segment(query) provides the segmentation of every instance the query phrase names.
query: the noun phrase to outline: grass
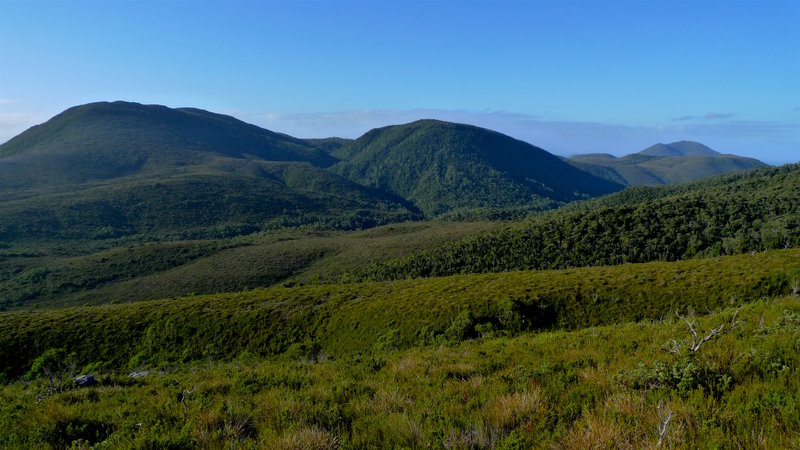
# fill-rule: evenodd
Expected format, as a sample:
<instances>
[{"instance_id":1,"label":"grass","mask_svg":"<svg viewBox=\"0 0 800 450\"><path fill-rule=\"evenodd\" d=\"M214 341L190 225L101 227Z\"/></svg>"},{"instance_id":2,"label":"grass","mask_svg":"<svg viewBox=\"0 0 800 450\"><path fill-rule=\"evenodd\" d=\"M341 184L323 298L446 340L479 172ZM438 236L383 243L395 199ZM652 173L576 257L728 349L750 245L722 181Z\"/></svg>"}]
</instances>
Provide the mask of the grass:
<instances>
[{"instance_id":1,"label":"grass","mask_svg":"<svg viewBox=\"0 0 800 450\"><path fill-rule=\"evenodd\" d=\"M259 289L247 292L101 306L0 313L0 360L5 361L4 374L9 381L23 374L41 353L50 348L64 348L82 366L93 362L117 369L142 362L156 366L212 359L231 359L244 352L263 357L290 351L308 356L320 351L337 357L363 352L378 344L385 348L400 348L447 339L452 341L486 335L503 335L521 330L572 329L667 317L676 309L703 312L753 299L790 294L800 279L800 250L788 250L668 263L653 263L569 270L470 275L388 282L321 285Z\"/></svg>"},{"instance_id":2,"label":"grass","mask_svg":"<svg viewBox=\"0 0 800 450\"><path fill-rule=\"evenodd\" d=\"M121 301L148 300L186 295L241 291L280 283L307 284L338 281L346 271L361 267L369 262L404 256L469 235L503 227L501 222L437 222L400 223L356 232L324 231L297 229L255 234L228 239L151 242L128 240L74 244L67 242L31 245L15 244L0 248L0 298L6 307L59 306L106 303L111 299Z\"/></svg>"},{"instance_id":3,"label":"grass","mask_svg":"<svg viewBox=\"0 0 800 450\"><path fill-rule=\"evenodd\" d=\"M800 411L797 407L800 388L800 304L796 297L751 301L739 310L728 309L696 319L701 333L724 323L727 331L695 353L670 354L661 349L672 339L685 346L690 336L685 323L670 315L661 320L592 327L580 330L525 333L515 337L485 338L450 344L425 345L403 350L374 350L348 356L299 359L290 354L264 359L245 354L230 362L209 361L165 368L135 379L114 371L103 373L95 387L48 393L46 380L13 383L0 388L0 444L8 448L273 448L278 449L341 448L656 448L663 417L671 413L660 448L789 448L800 446Z\"/></svg>"}]
</instances>

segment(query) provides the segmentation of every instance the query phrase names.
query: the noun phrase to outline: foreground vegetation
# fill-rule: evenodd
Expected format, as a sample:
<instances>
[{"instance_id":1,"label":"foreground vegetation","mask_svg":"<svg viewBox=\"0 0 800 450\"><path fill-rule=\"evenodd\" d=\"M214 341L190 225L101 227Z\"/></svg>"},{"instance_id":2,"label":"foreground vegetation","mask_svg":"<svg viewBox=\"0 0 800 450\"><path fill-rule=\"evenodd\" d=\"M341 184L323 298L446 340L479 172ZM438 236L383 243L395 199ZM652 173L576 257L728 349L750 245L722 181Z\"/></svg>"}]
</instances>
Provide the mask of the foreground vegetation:
<instances>
[{"instance_id":1,"label":"foreground vegetation","mask_svg":"<svg viewBox=\"0 0 800 450\"><path fill-rule=\"evenodd\" d=\"M122 371L96 371L98 385L77 389L65 375L52 384L44 377L0 387L0 445L9 448L276 448L280 449L365 448L797 448L800 444L800 303L795 296L757 301L692 320L701 337L714 327L722 331L695 352L689 349L692 339L687 323L671 314L662 320L585 328L574 332L556 331L500 337L494 335L458 342L440 341L400 351L388 336L357 354L333 357L324 352L311 355L290 352L262 360L247 352L230 362L207 361L186 365L169 365L134 379Z\"/></svg>"},{"instance_id":2,"label":"foreground vegetation","mask_svg":"<svg viewBox=\"0 0 800 450\"><path fill-rule=\"evenodd\" d=\"M753 299L789 294L800 286L800 249L788 250L668 263L656 263L554 271L470 275L391 282L283 287L238 293L100 306L0 313L0 359L5 380L14 380L30 368L36 358L51 348L63 348L81 366L93 364L115 369L142 365L157 366L232 358L243 353L269 357L288 351L313 352L318 350L336 356L361 352L381 337L391 335L395 344L403 347L445 339L458 341L486 334L548 329L574 329L670 316L675 309L705 311Z\"/></svg>"}]
</instances>

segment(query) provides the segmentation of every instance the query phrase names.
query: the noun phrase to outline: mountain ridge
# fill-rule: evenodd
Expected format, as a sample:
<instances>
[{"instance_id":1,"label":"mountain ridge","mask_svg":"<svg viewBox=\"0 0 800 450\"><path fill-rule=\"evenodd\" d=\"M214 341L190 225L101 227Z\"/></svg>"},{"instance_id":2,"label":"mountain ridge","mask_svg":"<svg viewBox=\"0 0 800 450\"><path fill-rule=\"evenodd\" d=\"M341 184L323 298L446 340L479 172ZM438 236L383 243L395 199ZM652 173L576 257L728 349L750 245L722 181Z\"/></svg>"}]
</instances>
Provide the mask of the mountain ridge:
<instances>
[{"instance_id":1,"label":"mountain ridge","mask_svg":"<svg viewBox=\"0 0 800 450\"><path fill-rule=\"evenodd\" d=\"M421 217L414 206L397 196L356 184L324 169L337 160L318 145L248 124L232 117L193 108L179 108L123 102L100 102L72 107L44 123L31 128L0 147L0 238L7 240L48 238L65 239L93 239L153 233L159 236L195 236L248 233L271 227L322 224L335 228L360 228Z\"/></svg>"},{"instance_id":2,"label":"mountain ridge","mask_svg":"<svg viewBox=\"0 0 800 450\"><path fill-rule=\"evenodd\" d=\"M332 171L359 183L389 190L413 201L430 217L458 208L516 206L523 204L537 204L544 208L563 202L594 196L619 190L621 186L595 177L582 171L576 170L545 150L498 132L474 126L429 119L424 119L409 123L373 129L351 143L334 152L342 161L331 167Z\"/></svg>"},{"instance_id":3,"label":"mountain ridge","mask_svg":"<svg viewBox=\"0 0 800 450\"><path fill-rule=\"evenodd\" d=\"M162 169L166 166L173 168L194 164L201 160L214 157L257 158L278 161L303 161L324 167L334 164L336 158L302 140L260 128L231 117L194 108L182 108L174 109L159 105L142 105L137 103L116 101L91 103L70 108L43 123L29 129L0 146L0 188L11 189L20 186L24 188L69 183L80 183L94 179L105 179Z\"/></svg>"},{"instance_id":4,"label":"mountain ridge","mask_svg":"<svg viewBox=\"0 0 800 450\"><path fill-rule=\"evenodd\" d=\"M629 186L636 185L657 185L689 182L715 175L761 167L768 167L764 163L755 159L736 155L720 153L700 143L691 141L680 141L667 144L656 144L638 152L628 154L618 158L610 154L596 153L575 155L565 160L576 167L602 178Z\"/></svg>"}]
</instances>

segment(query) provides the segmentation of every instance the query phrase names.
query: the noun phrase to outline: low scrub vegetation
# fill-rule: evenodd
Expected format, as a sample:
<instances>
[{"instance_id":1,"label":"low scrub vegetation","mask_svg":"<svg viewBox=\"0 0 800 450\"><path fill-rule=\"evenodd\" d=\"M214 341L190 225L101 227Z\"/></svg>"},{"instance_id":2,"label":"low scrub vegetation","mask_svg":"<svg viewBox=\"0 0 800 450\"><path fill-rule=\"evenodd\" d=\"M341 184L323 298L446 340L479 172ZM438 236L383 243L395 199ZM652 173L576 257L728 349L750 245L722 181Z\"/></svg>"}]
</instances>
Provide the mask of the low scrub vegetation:
<instances>
[{"instance_id":1,"label":"low scrub vegetation","mask_svg":"<svg viewBox=\"0 0 800 450\"><path fill-rule=\"evenodd\" d=\"M355 232L308 229L290 229L215 240L162 240L158 237L84 242L42 242L35 244L0 244L0 308L13 308L56 305L60 306L103 303L111 299L126 301L160 299L185 295L243 291L285 282L311 284L336 281L349 269L362 266L372 261L401 257L466 236L502 227L500 222L452 222L439 221L401 223Z\"/></svg>"},{"instance_id":2,"label":"low scrub vegetation","mask_svg":"<svg viewBox=\"0 0 800 450\"><path fill-rule=\"evenodd\" d=\"M362 353L383 340L386 348L406 348L413 345L476 338L480 336L501 336L529 330L572 329L673 316L675 309L705 311L766 296L789 295L800 279L800 250L788 250L668 263L657 263L552 271L470 275L392 282L282 287L231 294L188 297L178 299L98 306L0 313L0 359L4 376L10 381L24 374L39 355L49 348L62 348L69 354L74 353L79 366L98 362L114 368L143 365L157 367L207 360L231 359L244 352L257 356L273 356L294 348L312 359L315 352L338 356Z\"/></svg>"},{"instance_id":3,"label":"low scrub vegetation","mask_svg":"<svg viewBox=\"0 0 800 450\"><path fill-rule=\"evenodd\" d=\"M226 363L213 359L141 372L135 379L122 370L96 370L98 385L79 389L65 378L62 390L52 390L45 376L0 387L0 447L17 448L273 448L277 449L450 448L793 448L800 445L800 410L797 406L800 387L800 304L795 296L777 299L756 301L691 319L700 334L724 324L725 328L696 351L671 352L664 350L672 341L687 347L693 339L686 322L669 313L662 319L614 325L503 336L437 342L401 349L385 342L360 352L334 357L321 352L314 357L300 351L260 359L245 351Z\"/></svg>"}]
</instances>

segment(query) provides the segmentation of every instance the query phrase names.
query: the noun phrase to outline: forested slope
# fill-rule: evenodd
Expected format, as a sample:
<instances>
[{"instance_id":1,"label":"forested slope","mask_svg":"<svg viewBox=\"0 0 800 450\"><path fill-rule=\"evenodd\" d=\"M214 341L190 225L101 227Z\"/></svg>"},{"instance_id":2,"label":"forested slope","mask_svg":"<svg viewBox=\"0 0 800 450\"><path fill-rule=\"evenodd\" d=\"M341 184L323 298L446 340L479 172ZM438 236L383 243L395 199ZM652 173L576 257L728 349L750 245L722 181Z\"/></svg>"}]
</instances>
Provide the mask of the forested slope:
<instances>
[{"instance_id":1,"label":"forested slope","mask_svg":"<svg viewBox=\"0 0 800 450\"><path fill-rule=\"evenodd\" d=\"M545 269L619 264L652 261L672 261L703 256L713 256L800 246L800 165L795 164L718 177L683 186L659 188L637 188L537 216L504 230L461 240L405 258L374 264L351 274L350 278L379 280L514 270Z\"/></svg>"}]
</instances>

